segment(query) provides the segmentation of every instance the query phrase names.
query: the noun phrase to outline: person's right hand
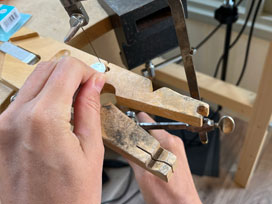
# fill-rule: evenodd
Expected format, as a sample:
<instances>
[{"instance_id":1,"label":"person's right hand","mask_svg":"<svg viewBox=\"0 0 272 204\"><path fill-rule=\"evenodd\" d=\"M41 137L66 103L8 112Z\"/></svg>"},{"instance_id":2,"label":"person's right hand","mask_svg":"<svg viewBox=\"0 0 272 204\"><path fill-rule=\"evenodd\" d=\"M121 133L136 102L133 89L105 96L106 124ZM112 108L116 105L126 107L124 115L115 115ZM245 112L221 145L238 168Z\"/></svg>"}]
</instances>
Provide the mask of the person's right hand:
<instances>
[{"instance_id":1,"label":"person's right hand","mask_svg":"<svg viewBox=\"0 0 272 204\"><path fill-rule=\"evenodd\" d=\"M104 154L104 149L101 132L100 109L100 92L105 82L105 76L92 69L87 65L77 59L69 57L65 57L59 61L41 62L28 78L15 100L0 116L0 198L2 203L39 204L96 204L101 202L102 178L102 170ZM73 100L74 98L74 129L72 130L70 122ZM81 87L76 96L74 96L79 87Z\"/></svg>"},{"instance_id":2,"label":"person's right hand","mask_svg":"<svg viewBox=\"0 0 272 204\"><path fill-rule=\"evenodd\" d=\"M133 169L135 174L136 179L138 183L143 196L146 203L151 204L196 204L201 203L193 181L191 173L189 168L187 159L183 143L181 139L175 136L170 134L163 130L150 130L151 135L155 137L160 143L162 147L168 150L177 156L177 164L176 169L173 175L170 179L169 183L165 182L133 163L129 162ZM139 113L137 117L140 122L155 122L145 113Z\"/></svg>"}]
</instances>

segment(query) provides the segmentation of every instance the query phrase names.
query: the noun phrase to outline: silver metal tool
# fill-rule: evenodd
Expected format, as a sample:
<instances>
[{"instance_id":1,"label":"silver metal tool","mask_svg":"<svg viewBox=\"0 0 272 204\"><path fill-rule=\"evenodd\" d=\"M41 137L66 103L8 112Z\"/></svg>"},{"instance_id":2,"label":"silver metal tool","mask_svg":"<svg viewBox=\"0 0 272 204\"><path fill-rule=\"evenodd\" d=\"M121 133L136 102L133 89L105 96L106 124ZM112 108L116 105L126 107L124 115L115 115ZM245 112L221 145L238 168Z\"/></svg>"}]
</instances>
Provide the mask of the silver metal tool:
<instances>
[{"instance_id":1,"label":"silver metal tool","mask_svg":"<svg viewBox=\"0 0 272 204\"><path fill-rule=\"evenodd\" d=\"M188 83L190 93L191 97L200 100L200 96L197 81L195 70L194 68L192 56L194 51L193 50L190 46L190 44L186 25L185 18L184 9L181 0L168 0L168 3L171 9L171 12L175 27L179 45L182 57Z\"/></svg>"},{"instance_id":2,"label":"silver metal tool","mask_svg":"<svg viewBox=\"0 0 272 204\"><path fill-rule=\"evenodd\" d=\"M219 128L221 132L225 134L229 134L233 132L235 128L235 122L233 118L229 116L225 116L221 117L218 123L214 122L214 121L207 118L204 119L202 127L198 127L192 126L186 123L180 122L157 122L153 123L137 122L137 120L134 112L128 110L127 115L127 116L134 120L140 127L146 130L154 130L158 129L173 130L186 130L192 132L202 133L202 135L214 130L217 128Z\"/></svg>"},{"instance_id":3,"label":"silver metal tool","mask_svg":"<svg viewBox=\"0 0 272 204\"><path fill-rule=\"evenodd\" d=\"M86 25L89 21L89 18L86 11L83 6L81 2L82 1L86 1L84 0L60 0L61 3L67 12L70 17L74 14L76 13L81 14L83 15L86 21Z\"/></svg>"},{"instance_id":4,"label":"silver metal tool","mask_svg":"<svg viewBox=\"0 0 272 204\"><path fill-rule=\"evenodd\" d=\"M88 24L89 20L89 17L81 2L82 1L87 1L85 0L60 0L60 1L70 17L70 29L64 40L65 43L69 42L75 35L78 31L81 28L85 36L98 59L99 63L100 62L100 58L98 57L97 53L87 35L83 27Z\"/></svg>"},{"instance_id":5,"label":"silver metal tool","mask_svg":"<svg viewBox=\"0 0 272 204\"><path fill-rule=\"evenodd\" d=\"M83 0L60 0L60 1L70 17L70 26L71 26L70 30L65 38L64 42L68 42L77 32L80 28L88 24L89 20L87 13L82 4L81 1L85 1Z\"/></svg>"},{"instance_id":6,"label":"silver metal tool","mask_svg":"<svg viewBox=\"0 0 272 204\"><path fill-rule=\"evenodd\" d=\"M85 20L83 15L81 14L73 14L70 18L70 29L68 33L64 39L65 44L66 43L70 41L75 35L78 31L84 24Z\"/></svg>"},{"instance_id":7,"label":"silver metal tool","mask_svg":"<svg viewBox=\"0 0 272 204\"><path fill-rule=\"evenodd\" d=\"M150 61L145 64L145 68L142 70L141 71L143 76L148 78L152 78L151 79L155 77L155 68L154 64Z\"/></svg>"},{"instance_id":8,"label":"silver metal tool","mask_svg":"<svg viewBox=\"0 0 272 204\"><path fill-rule=\"evenodd\" d=\"M139 126L146 130L162 129L169 130L186 130L192 132L208 132L212 131L216 128L219 128L221 132L225 134L229 134L232 133L235 128L235 123L232 117L228 116L224 116L218 121L220 122L216 123L214 121L207 118L204 119L202 127L197 127L186 124L188 123L176 122L167 122L147 123L137 123Z\"/></svg>"},{"instance_id":9,"label":"silver metal tool","mask_svg":"<svg viewBox=\"0 0 272 204\"><path fill-rule=\"evenodd\" d=\"M27 64L32 65L36 64L40 59L40 56L37 55L33 53L15 45L9 42L5 42L1 44L0 45L0 51L1 51L10 55L14 57Z\"/></svg>"},{"instance_id":10,"label":"silver metal tool","mask_svg":"<svg viewBox=\"0 0 272 204\"><path fill-rule=\"evenodd\" d=\"M168 3L171 9L171 12L175 27L178 41L180 49L187 80L188 85L191 97L196 99L201 101L200 97L197 80L192 56L194 53L194 49L191 48L185 20L184 8L181 0L168 0ZM203 144L207 144L208 142L208 137L207 133L201 132L199 134L200 139Z\"/></svg>"},{"instance_id":11,"label":"silver metal tool","mask_svg":"<svg viewBox=\"0 0 272 204\"><path fill-rule=\"evenodd\" d=\"M10 103L14 102L18 94L18 90L15 94L10 97Z\"/></svg>"}]
</instances>

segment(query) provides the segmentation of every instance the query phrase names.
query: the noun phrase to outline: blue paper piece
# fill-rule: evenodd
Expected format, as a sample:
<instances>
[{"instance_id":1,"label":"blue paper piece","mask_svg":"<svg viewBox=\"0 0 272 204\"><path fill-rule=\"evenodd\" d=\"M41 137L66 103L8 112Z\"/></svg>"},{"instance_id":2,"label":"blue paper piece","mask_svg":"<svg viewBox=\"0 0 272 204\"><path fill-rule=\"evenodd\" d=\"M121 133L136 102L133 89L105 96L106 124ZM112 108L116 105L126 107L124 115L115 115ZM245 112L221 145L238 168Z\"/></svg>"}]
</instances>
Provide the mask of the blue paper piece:
<instances>
[{"instance_id":1,"label":"blue paper piece","mask_svg":"<svg viewBox=\"0 0 272 204\"><path fill-rule=\"evenodd\" d=\"M29 20L31 16L30 14L26 14L20 13L21 18L19 22L8 32L7 33L3 31L3 30L0 26L0 41L1 41L5 42L9 40L11 36L15 33Z\"/></svg>"}]
</instances>

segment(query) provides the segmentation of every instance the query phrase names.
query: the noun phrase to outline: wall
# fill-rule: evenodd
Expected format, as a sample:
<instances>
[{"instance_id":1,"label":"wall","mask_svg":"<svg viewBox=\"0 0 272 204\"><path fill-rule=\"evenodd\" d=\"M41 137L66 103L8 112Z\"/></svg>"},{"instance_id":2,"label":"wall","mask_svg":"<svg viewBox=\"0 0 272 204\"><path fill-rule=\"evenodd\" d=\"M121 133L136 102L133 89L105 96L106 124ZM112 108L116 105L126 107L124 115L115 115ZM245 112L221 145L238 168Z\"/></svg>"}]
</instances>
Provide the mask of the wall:
<instances>
[{"instance_id":1,"label":"wall","mask_svg":"<svg viewBox=\"0 0 272 204\"><path fill-rule=\"evenodd\" d=\"M246 88L252 91L257 91L258 85L261 75L262 70L265 60L269 44L269 41L263 40L259 38L253 37L252 40L250 53L246 72L243 79L241 83L241 87ZM225 28L223 25L217 32L210 40L199 49L197 53L194 57L195 66L197 70L210 75L213 75L218 59L222 55L223 51L225 36ZM231 83L236 83L243 65L244 59L248 36L244 34L240 39L240 40L232 50L230 54L228 68L227 81ZM191 46L195 46L213 30L214 26L191 20L188 20L187 23ZM175 55L179 51L175 50L167 55ZM236 32L233 32L232 39L234 39L237 34Z\"/></svg>"}]
</instances>

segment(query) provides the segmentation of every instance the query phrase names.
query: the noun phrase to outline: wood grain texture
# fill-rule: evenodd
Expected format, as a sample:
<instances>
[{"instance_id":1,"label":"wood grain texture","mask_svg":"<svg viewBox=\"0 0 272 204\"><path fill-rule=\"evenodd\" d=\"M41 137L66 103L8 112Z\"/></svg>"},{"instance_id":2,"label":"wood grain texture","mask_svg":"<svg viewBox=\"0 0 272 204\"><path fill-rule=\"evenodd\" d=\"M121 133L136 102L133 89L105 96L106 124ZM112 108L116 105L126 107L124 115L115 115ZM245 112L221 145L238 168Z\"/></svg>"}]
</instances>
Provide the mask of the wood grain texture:
<instances>
[{"instance_id":1,"label":"wood grain texture","mask_svg":"<svg viewBox=\"0 0 272 204\"><path fill-rule=\"evenodd\" d=\"M87 64L91 64L97 62L97 58L84 52L67 45L48 38L38 37L32 38L26 38L23 40L13 42L14 44L19 46L34 53L39 55L41 57L41 61L47 61L51 59L55 56L66 51L71 55L82 60ZM2 77L5 81L19 89L23 84L26 79L34 69L36 65L29 65L22 62L16 59L11 56L7 55L5 58L3 66Z\"/></svg>"},{"instance_id":2,"label":"wood grain texture","mask_svg":"<svg viewBox=\"0 0 272 204\"><path fill-rule=\"evenodd\" d=\"M119 153L126 158L134 162L143 168L167 182L168 182L170 178L174 172L176 164L176 156L170 152L162 148L157 140L136 124L133 120L129 118L117 108L113 104L102 105L101 111L102 133L104 144L113 150Z\"/></svg>"},{"instance_id":3,"label":"wood grain texture","mask_svg":"<svg viewBox=\"0 0 272 204\"><path fill-rule=\"evenodd\" d=\"M267 59L264 67L262 76L257 94L256 100L253 107L253 111L252 116L249 122L249 126L243 147L241 152L240 161L237 172L235 177L235 181L240 185L244 187L249 183L257 164L258 160L260 154L265 140L267 128L269 123L272 112L272 82L271 78L272 74L272 42L267 55Z\"/></svg>"},{"instance_id":4,"label":"wood grain texture","mask_svg":"<svg viewBox=\"0 0 272 204\"><path fill-rule=\"evenodd\" d=\"M108 66L110 70L106 74L106 79L107 83L114 87L114 91L117 99L118 104L127 106L134 109L144 111L156 115L178 121L182 121L195 126L202 126L203 120L203 116L208 116L209 112L209 107L207 103L201 102L190 97L184 96L165 87L157 90L153 92L152 83L149 79L136 74L112 64L109 64ZM107 87L105 88L111 90L111 87Z\"/></svg>"},{"instance_id":5,"label":"wood grain texture","mask_svg":"<svg viewBox=\"0 0 272 204\"><path fill-rule=\"evenodd\" d=\"M177 93L167 88L160 89L153 92L152 82L148 79L112 64L102 61L110 70L106 73L106 82L105 91L114 92L117 97L117 102L122 105L124 105L137 110L143 111L171 119L188 123L188 124L196 126L202 126L203 120L203 116L207 116L209 113L209 105L205 103ZM25 35L26 31L24 29L23 34L26 38L14 42L15 44L40 56L42 61L47 61L64 53L77 58L90 65L97 62L97 58L91 55L65 44L52 40L53 39L39 37L29 38ZM8 55L7 54L3 66L3 80L19 89L30 74L34 69L35 66L25 64L18 60Z\"/></svg>"},{"instance_id":6,"label":"wood grain texture","mask_svg":"<svg viewBox=\"0 0 272 204\"><path fill-rule=\"evenodd\" d=\"M16 92L14 90L6 85L0 80L0 113L2 113L8 106L10 101L10 97Z\"/></svg>"},{"instance_id":7,"label":"wood grain texture","mask_svg":"<svg viewBox=\"0 0 272 204\"><path fill-rule=\"evenodd\" d=\"M0 51L0 80L1 78L3 66L5 55L4 53Z\"/></svg>"},{"instance_id":8,"label":"wood grain texture","mask_svg":"<svg viewBox=\"0 0 272 204\"><path fill-rule=\"evenodd\" d=\"M12 42L23 40L29 38L39 37L39 34L36 32L26 28L27 27L23 27L11 37L10 40Z\"/></svg>"},{"instance_id":9,"label":"wood grain texture","mask_svg":"<svg viewBox=\"0 0 272 204\"><path fill-rule=\"evenodd\" d=\"M9 98L12 94L13 93L13 89L12 89L4 84L2 82L1 77L3 65L4 64L5 54L2 52L0 52L0 113L1 113L5 110L9 103L7 102L9 102Z\"/></svg>"},{"instance_id":10,"label":"wood grain texture","mask_svg":"<svg viewBox=\"0 0 272 204\"><path fill-rule=\"evenodd\" d=\"M200 93L201 96L211 102L221 105L234 111L242 115L247 118L250 118L252 112L252 108L256 97L255 93L229 83L224 82L220 80L199 72L196 72L197 76ZM188 86L183 66L175 63L166 66L161 69L156 70L156 76L154 80L155 85L164 86L166 85L173 89L180 91L188 91ZM162 58L158 58L152 63L156 64L161 62ZM136 71L139 73L140 68Z\"/></svg>"}]
</instances>

